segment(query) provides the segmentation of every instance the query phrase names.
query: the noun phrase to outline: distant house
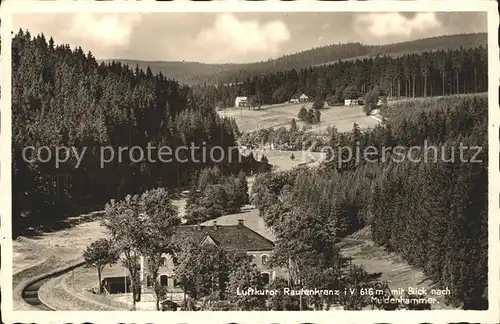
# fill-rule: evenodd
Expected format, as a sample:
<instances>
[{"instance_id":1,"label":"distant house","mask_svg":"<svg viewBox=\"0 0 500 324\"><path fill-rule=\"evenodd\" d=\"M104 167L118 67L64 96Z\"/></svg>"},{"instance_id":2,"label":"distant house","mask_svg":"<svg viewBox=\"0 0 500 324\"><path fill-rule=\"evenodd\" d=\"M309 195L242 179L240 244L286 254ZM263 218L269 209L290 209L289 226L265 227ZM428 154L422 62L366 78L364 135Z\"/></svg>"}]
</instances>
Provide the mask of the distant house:
<instances>
[{"instance_id":1,"label":"distant house","mask_svg":"<svg viewBox=\"0 0 500 324\"><path fill-rule=\"evenodd\" d=\"M237 82L233 83L226 83L222 85L224 86L229 86L240 85L244 83L242 82Z\"/></svg>"},{"instance_id":2,"label":"distant house","mask_svg":"<svg viewBox=\"0 0 500 324\"><path fill-rule=\"evenodd\" d=\"M248 101L248 97L244 96L240 96L242 97L236 97L235 102L235 107L245 107L247 105Z\"/></svg>"},{"instance_id":3,"label":"distant house","mask_svg":"<svg viewBox=\"0 0 500 324\"><path fill-rule=\"evenodd\" d=\"M348 106L359 105L359 103L358 99L345 99L344 101L344 105Z\"/></svg>"},{"instance_id":4,"label":"distant house","mask_svg":"<svg viewBox=\"0 0 500 324\"><path fill-rule=\"evenodd\" d=\"M298 98L291 98L289 102L291 103L298 104L300 102Z\"/></svg>"},{"instance_id":5,"label":"distant house","mask_svg":"<svg viewBox=\"0 0 500 324\"><path fill-rule=\"evenodd\" d=\"M309 97L304 93L299 97L299 102L307 102L309 101Z\"/></svg>"}]
</instances>

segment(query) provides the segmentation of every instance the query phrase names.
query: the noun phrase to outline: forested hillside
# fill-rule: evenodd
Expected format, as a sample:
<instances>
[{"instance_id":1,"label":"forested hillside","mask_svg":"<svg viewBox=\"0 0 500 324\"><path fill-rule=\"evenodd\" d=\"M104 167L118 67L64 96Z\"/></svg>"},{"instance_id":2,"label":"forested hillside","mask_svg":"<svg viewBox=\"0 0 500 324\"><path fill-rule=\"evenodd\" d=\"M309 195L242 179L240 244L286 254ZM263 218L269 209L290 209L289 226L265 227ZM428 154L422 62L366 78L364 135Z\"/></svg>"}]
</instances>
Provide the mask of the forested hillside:
<instances>
[{"instance_id":1,"label":"forested hillside","mask_svg":"<svg viewBox=\"0 0 500 324\"><path fill-rule=\"evenodd\" d=\"M473 48L461 48L454 50L441 50L430 52L414 53L396 57L384 56L337 62L333 64L313 67L297 70L285 70L274 73L266 73L252 79L248 78L240 84L228 86L198 86L213 103L225 107L233 107L235 96L250 96L250 101L265 104L281 103L305 93L311 98L318 98L334 104L347 99L356 99L377 86L390 97L420 97L467 93L483 92L487 90L487 47L480 46Z\"/></svg>"},{"instance_id":2,"label":"forested hillside","mask_svg":"<svg viewBox=\"0 0 500 324\"><path fill-rule=\"evenodd\" d=\"M79 48L73 51L67 46L54 46L54 41L39 35L33 38L28 32L20 31L12 40L12 136L13 224L14 230L52 221L75 211L76 207L88 207L93 210L113 198L121 199L127 194L139 193L150 188L162 187L175 188L188 184L194 172L212 164L209 160L201 158L202 149L193 156L186 150L180 150L178 160L172 154L179 146L221 147L225 158L217 166L226 173L253 168L252 163L239 164L233 148L238 131L234 120L220 118L205 100L186 86L182 86L161 74L155 75L149 70L133 70L122 64L98 64L90 52L86 54ZM171 154L159 160L159 146L169 146ZM68 152L72 153L65 162L56 165L57 147L62 160ZM126 148L119 158L118 147ZM148 144L153 148L148 158Z\"/></svg>"},{"instance_id":3,"label":"forested hillside","mask_svg":"<svg viewBox=\"0 0 500 324\"><path fill-rule=\"evenodd\" d=\"M137 65L144 70L149 66L154 73L161 72L183 83L192 85L197 84L221 84L234 83L265 74L279 72L292 69L299 70L312 66L333 63L341 59L366 58L378 55L400 56L406 53L417 54L424 51L451 50L461 48L473 48L487 45L487 33L478 33L476 34L463 34L442 36L385 45L366 45L359 43L335 44L302 51L266 61L244 64L207 64L195 62L173 62L143 61L117 58L116 60L134 67ZM104 60L108 63L113 60Z\"/></svg>"},{"instance_id":4,"label":"forested hillside","mask_svg":"<svg viewBox=\"0 0 500 324\"><path fill-rule=\"evenodd\" d=\"M453 306L468 309L487 309L488 262L488 183L487 179L488 141L488 95L482 94L409 101L387 109L392 118L371 130L361 130L355 125L351 133L331 132L329 145L337 154L319 169L306 169L258 176L253 186L253 202L268 225L272 226L277 237L277 257L296 262L297 273L316 275L328 269L315 268L312 273L300 260L314 256L325 259L333 254L325 246L326 242L336 241L370 224L372 241L400 255L411 264L423 270L439 290L448 288L452 291L446 300ZM371 146L369 159L348 159L347 151L338 149L348 147L354 150L358 144L361 154ZM407 155L411 146L417 148ZM462 154L459 147L467 147Z\"/></svg>"}]
</instances>

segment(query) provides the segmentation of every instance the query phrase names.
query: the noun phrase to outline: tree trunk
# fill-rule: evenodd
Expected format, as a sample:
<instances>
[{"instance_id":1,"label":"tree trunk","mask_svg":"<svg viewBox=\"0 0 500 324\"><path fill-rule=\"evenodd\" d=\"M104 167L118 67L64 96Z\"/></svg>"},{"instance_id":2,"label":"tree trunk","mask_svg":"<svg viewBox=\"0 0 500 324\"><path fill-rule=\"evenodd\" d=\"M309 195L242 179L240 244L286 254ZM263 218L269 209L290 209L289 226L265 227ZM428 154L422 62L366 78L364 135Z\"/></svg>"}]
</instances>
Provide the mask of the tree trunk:
<instances>
[{"instance_id":1,"label":"tree trunk","mask_svg":"<svg viewBox=\"0 0 500 324\"><path fill-rule=\"evenodd\" d=\"M183 298L184 306L184 310L187 310L187 302L185 289L185 285L183 285Z\"/></svg>"},{"instance_id":2,"label":"tree trunk","mask_svg":"<svg viewBox=\"0 0 500 324\"><path fill-rule=\"evenodd\" d=\"M131 278L130 277L132 295L133 303L133 309L135 312L136 308L136 295L137 297L136 284L138 284L134 281L137 279L137 270L136 268L137 260L135 252L134 253L134 257L133 259L134 261L129 270Z\"/></svg>"},{"instance_id":3,"label":"tree trunk","mask_svg":"<svg viewBox=\"0 0 500 324\"><path fill-rule=\"evenodd\" d=\"M442 71L442 95L445 96L445 78L444 71Z\"/></svg>"},{"instance_id":4,"label":"tree trunk","mask_svg":"<svg viewBox=\"0 0 500 324\"><path fill-rule=\"evenodd\" d=\"M102 279L101 280L102 273L102 269L100 268L97 269L98 273L99 287L99 293L102 293L103 292Z\"/></svg>"},{"instance_id":5,"label":"tree trunk","mask_svg":"<svg viewBox=\"0 0 500 324\"><path fill-rule=\"evenodd\" d=\"M412 93L412 97L415 98L415 78L414 76L412 81L413 83Z\"/></svg>"},{"instance_id":6,"label":"tree trunk","mask_svg":"<svg viewBox=\"0 0 500 324\"><path fill-rule=\"evenodd\" d=\"M456 80L456 89L458 95L459 93L459 76L457 71Z\"/></svg>"},{"instance_id":7,"label":"tree trunk","mask_svg":"<svg viewBox=\"0 0 500 324\"><path fill-rule=\"evenodd\" d=\"M130 287L132 292L133 306L132 310L135 311L136 309L136 294L134 280L133 281L131 277L130 283L131 283Z\"/></svg>"},{"instance_id":8,"label":"tree trunk","mask_svg":"<svg viewBox=\"0 0 500 324\"><path fill-rule=\"evenodd\" d=\"M474 69L474 92L477 93L477 69Z\"/></svg>"},{"instance_id":9,"label":"tree trunk","mask_svg":"<svg viewBox=\"0 0 500 324\"><path fill-rule=\"evenodd\" d=\"M424 97L428 96L427 95L427 76L425 76L424 79Z\"/></svg>"},{"instance_id":10,"label":"tree trunk","mask_svg":"<svg viewBox=\"0 0 500 324\"><path fill-rule=\"evenodd\" d=\"M398 99L401 95L401 86L399 76L398 79Z\"/></svg>"}]
</instances>

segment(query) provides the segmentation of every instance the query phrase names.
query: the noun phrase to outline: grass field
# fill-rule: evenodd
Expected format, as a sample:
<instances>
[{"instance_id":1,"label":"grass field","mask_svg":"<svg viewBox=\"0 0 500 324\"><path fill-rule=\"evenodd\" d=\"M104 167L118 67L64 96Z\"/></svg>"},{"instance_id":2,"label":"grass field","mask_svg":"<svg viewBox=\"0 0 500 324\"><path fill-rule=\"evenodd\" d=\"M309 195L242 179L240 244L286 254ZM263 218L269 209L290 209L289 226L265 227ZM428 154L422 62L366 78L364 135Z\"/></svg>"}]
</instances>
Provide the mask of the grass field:
<instances>
[{"instance_id":1,"label":"grass field","mask_svg":"<svg viewBox=\"0 0 500 324\"><path fill-rule=\"evenodd\" d=\"M284 126L288 128L293 118L295 118L299 127L302 128L304 123L298 121L297 116L303 104L289 104L285 105L274 105L262 106L260 110L249 110L246 108L230 108L219 112L220 115L230 117L235 119L241 132L251 131L263 128L277 128ZM321 123L312 126L311 131L319 131L324 130L330 125L335 125L340 132L352 130L353 124L358 123L361 128L366 128L375 126L378 122L364 113L362 106L334 106L321 109ZM306 103L306 109L312 108L312 103Z\"/></svg>"},{"instance_id":2,"label":"grass field","mask_svg":"<svg viewBox=\"0 0 500 324\"><path fill-rule=\"evenodd\" d=\"M99 238L104 237L105 233L98 220L93 222L83 223L70 228L49 233L44 233L38 236L30 237L20 237L13 242L13 273L18 272L35 264L46 258L52 257L56 257L59 263L63 265L82 257L82 250L91 242Z\"/></svg>"},{"instance_id":3,"label":"grass field","mask_svg":"<svg viewBox=\"0 0 500 324\"><path fill-rule=\"evenodd\" d=\"M78 261L82 260L82 252L89 243L106 235L98 220L75 225L69 228L49 233L45 233L32 237L20 237L12 242L13 246L12 263L13 275L13 290L20 293L14 296L14 309L19 310L27 309L27 305L21 300L20 292L24 287L25 282L37 276L47 274L54 270L69 266ZM54 292L47 295L50 296L59 296L59 299L64 300L69 304L76 300L65 295ZM51 283L50 279L46 284Z\"/></svg>"}]
</instances>

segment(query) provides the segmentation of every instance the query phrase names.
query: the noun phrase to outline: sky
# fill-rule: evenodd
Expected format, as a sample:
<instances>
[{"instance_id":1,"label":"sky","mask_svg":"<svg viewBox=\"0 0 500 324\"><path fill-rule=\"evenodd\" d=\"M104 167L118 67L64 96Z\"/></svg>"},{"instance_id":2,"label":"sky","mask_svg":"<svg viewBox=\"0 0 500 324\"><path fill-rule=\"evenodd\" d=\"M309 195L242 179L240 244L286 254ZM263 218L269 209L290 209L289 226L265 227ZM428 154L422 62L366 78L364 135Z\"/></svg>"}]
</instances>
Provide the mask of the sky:
<instances>
[{"instance_id":1,"label":"sky","mask_svg":"<svg viewBox=\"0 0 500 324\"><path fill-rule=\"evenodd\" d=\"M460 12L374 13L352 12L334 13L330 12L256 13L242 13L128 13L114 14L92 13L57 13L17 14L13 16L13 28L15 33L21 28L35 34L43 32L47 38L53 37L56 44L69 44L73 47L80 45L85 52L90 50L97 59L109 59L114 58L153 61L193 61L207 63L245 63L266 60L312 48L333 44L351 42L360 42L366 44L385 44L428 37L461 33L487 32L486 12Z\"/></svg>"}]
</instances>

